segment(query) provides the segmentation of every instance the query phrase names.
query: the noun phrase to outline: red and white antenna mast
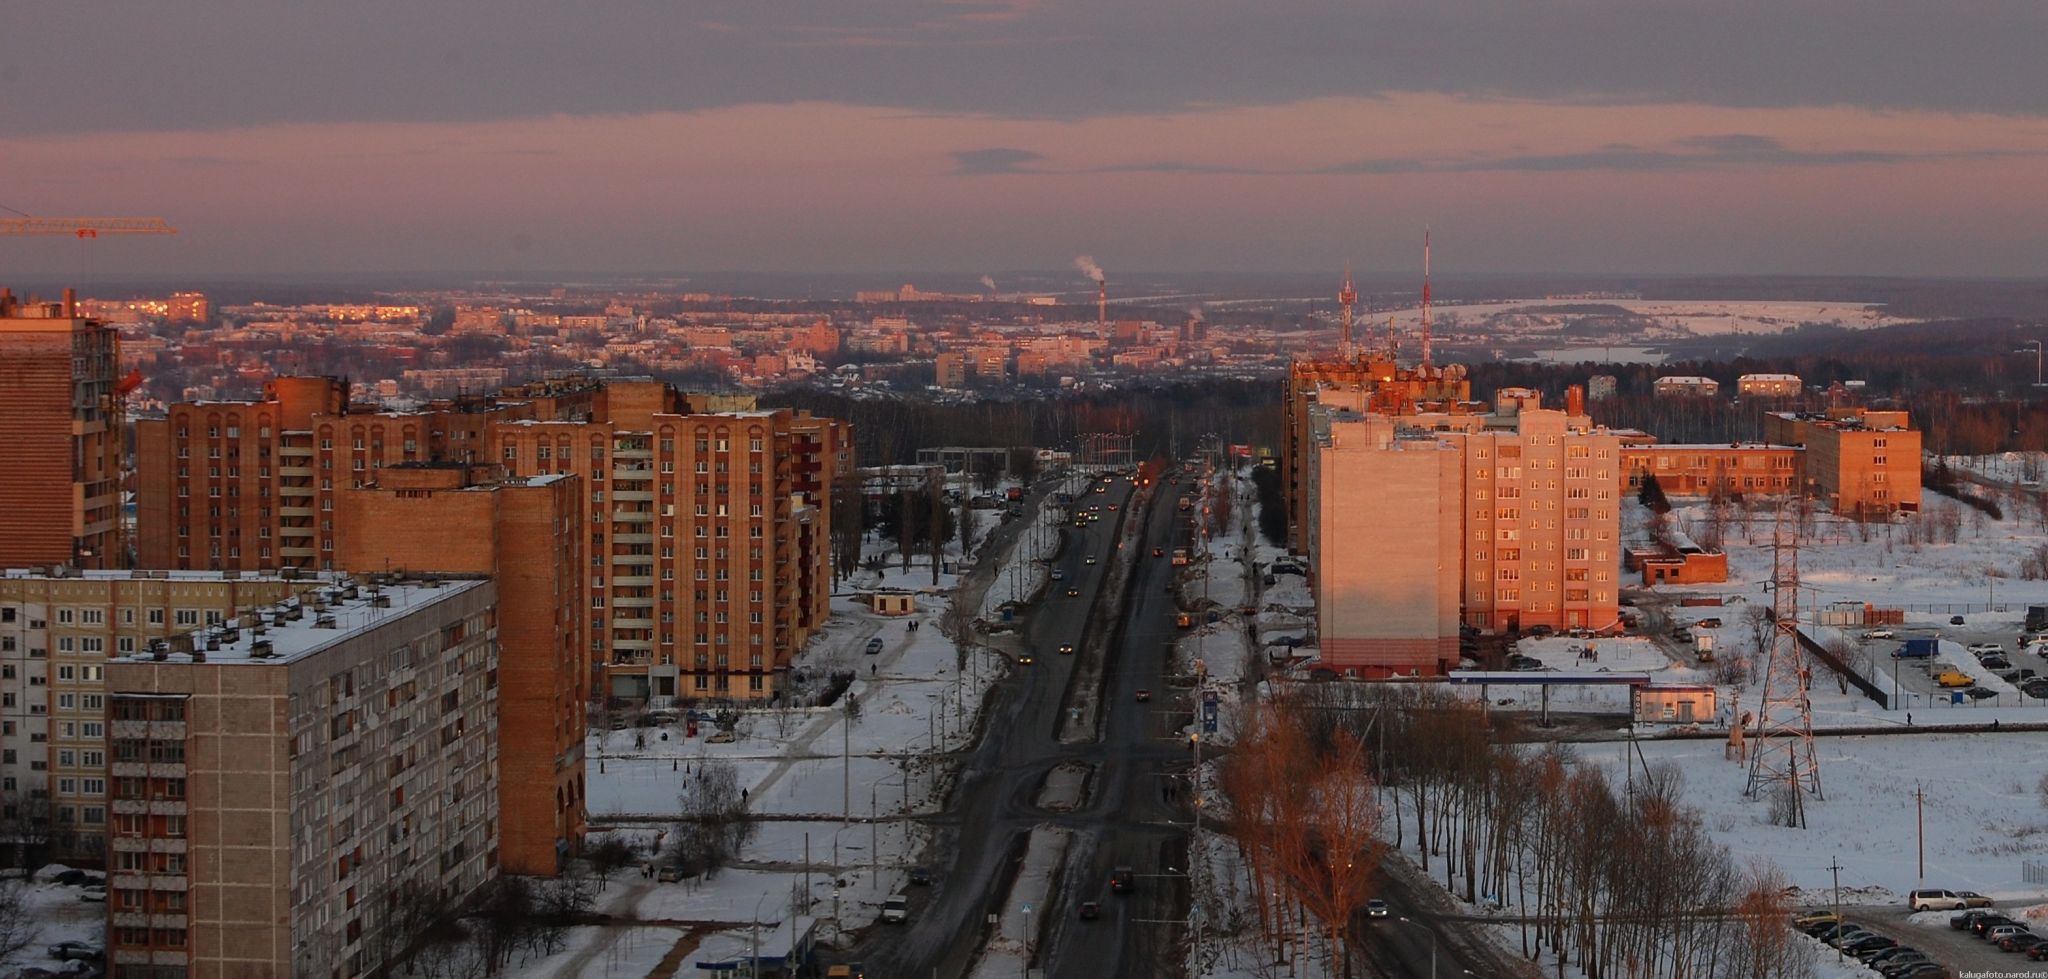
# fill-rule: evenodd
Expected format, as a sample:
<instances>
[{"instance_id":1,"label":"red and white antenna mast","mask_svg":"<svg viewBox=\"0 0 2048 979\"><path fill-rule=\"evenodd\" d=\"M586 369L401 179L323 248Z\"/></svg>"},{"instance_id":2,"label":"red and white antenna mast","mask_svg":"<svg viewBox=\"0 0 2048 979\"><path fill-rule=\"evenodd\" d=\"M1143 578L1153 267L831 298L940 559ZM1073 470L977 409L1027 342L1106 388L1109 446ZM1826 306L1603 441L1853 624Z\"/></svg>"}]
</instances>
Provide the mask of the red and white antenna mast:
<instances>
[{"instance_id":1,"label":"red and white antenna mast","mask_svg":"<svg viewBox=\"0 0 2048 979\"><path fill-rule=\"evenodd\" d=\"M1340 356L1348 361L1353 355L1354 310L1357 299L1357 294L1352 281L1351 264L1347 261L1344 281L1337 298L1343 310L1343 330L1341 339Z\"/></svg>"},{"instance_id":2,"label":"red and white antenna mast","mask_svg":"<svg viewBox=\"0 0 2048 979\"><path fill-rule=\"evenodd\" d=\"M1425 228L1425 272L1422 290L1421 313L1422 321L1421 354L1420 364L1425 369L1431 366L1431 333L1430 242L1430 230Z\"/></svg>"}]
</instances>

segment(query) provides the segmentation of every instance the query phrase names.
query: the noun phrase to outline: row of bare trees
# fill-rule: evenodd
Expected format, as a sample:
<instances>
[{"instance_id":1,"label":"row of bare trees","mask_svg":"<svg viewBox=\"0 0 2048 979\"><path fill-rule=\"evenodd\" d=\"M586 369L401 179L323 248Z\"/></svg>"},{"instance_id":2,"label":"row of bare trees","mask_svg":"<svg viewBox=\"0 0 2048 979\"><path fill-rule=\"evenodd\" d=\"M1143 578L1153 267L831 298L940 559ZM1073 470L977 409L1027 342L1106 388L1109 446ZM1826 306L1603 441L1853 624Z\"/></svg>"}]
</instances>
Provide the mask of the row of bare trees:
<instances>
[{"instance_id":1,"label":"row of bare trees","mask_svg":"<svg viewBox=\"0 0 2048 979\"><path fill-rule=\"evenodd\" d=\"M1387 837L1466 902L1503 909L1519 927L1521 952L1533 960L1549 952L1559 972L1574 964L1592 979L1618 975L1696 979L1798 979L1812 969L1789 929L1783 882L1772 868L1741 868L1679 801L1682 780L1675 766L1632 765L1618 787L1601 768L1580 764L1567 746L1519 746L1509 719L1438 687L1330 683L1307 685L1255 709L1245 740L1224 767L1223 788L1233 807L1232 827L1266 899L1292 900L1317 916L1341 943L1343 923L1370 892L1380 855L1373 841ZM1380 829L1380 804L1387 805L1390 834Z\"/></svg>"}]
</instances>

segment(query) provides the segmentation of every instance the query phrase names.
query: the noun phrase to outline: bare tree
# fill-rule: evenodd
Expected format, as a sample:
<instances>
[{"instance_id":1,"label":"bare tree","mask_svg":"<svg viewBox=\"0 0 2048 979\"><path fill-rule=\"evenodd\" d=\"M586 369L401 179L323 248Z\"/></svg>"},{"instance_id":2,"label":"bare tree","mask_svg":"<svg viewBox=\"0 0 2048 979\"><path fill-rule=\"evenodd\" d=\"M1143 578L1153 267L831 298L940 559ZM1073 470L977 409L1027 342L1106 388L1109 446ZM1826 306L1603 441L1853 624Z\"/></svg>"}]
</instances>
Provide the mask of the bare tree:
<instances>
[{"instance_id":1,"label":"bare tree","mask_svg":"<svg viewBox=\"0 0 2048 979\"><path fill-rule=\"evenodd\" d=\"M680 865L700 869L708 876L735 859L759 829L748 812L747 792L740 784L736 766L729 760L715 759L700 763L695 772L685 779L678 798L680 817L671 835L672 858Z\"/></svg>"},{"instance_id":2,"label":"bare tree","mask_svg":"<svg viewBox=\"0 0 2048 979\"><path fill-rule=\"evenodd\" d=\"M26 876L0 878L0 959L27 947L35 941L38 931L34 917L26 906Z\"/></svg>"}]
</instances>

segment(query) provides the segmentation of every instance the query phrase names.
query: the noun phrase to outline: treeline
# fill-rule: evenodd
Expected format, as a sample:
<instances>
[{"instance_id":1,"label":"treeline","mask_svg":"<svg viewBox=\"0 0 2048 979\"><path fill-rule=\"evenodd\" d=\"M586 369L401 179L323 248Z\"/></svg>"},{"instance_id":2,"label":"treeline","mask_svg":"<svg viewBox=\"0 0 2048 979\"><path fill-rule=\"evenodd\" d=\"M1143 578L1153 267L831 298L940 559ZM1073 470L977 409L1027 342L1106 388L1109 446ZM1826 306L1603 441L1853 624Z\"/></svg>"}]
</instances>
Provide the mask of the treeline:
<instances>
[{"instance_id":1,"label":"treeline","mask_svg":"<svg viewBox=\"0 0 2048 979\"><path fill-rule=\"evenodd\" d=\"M1201 436L1212 432L1232 442L1272 446L1278 444L1280 383L1277 379L1209 379L1111 391L1066 392L1040 399L943 404L903 397L853 398L831 391L792 389L763 396L763 406L803 409L852 422L859 465L914 463L918 448L945 446L1032 446L1071 449L1084 434L1103 433L1130 435L1137 458L1192 450Z\"/></svg>"},{"instance_id":2,"label":"treeline","mask_svg":"<svg viewBox=\"0 0 2048 979\"><path fill-rule=\"evenodd\" d=\"M1301 730L1300 739L1328 757L1344 757L1354 744L1391 810L1394 846L1417 853L1424 873L1440 873L1445 886L1468 902L1502 906L1518 923L1523 955L1552 954L1560 976L1569 963L1593 979L1615 976L1703 979L1791 979L1811 975L1810 959L1791 935L1784 883L1773 867L1740 868L1680 801L1682 779L1676 766L1635 767L1619 787L1599 768L1581 764L1565 746L1518 747L1511 719L1437 687L1329 683L1305 685L1277 703Z\"/></svg>"}]
</instances>

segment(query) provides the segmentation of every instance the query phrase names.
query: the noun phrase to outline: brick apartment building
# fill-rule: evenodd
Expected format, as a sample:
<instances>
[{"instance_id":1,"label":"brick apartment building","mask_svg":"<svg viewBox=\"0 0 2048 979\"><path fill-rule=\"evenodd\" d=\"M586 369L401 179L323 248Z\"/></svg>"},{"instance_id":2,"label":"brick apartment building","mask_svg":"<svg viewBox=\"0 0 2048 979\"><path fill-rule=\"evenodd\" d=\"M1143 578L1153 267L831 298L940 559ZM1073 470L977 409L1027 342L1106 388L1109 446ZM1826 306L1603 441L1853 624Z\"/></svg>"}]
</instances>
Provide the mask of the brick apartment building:
<instances>
[{"instance_id":1,"label":"brick apartment building","mask_svg":"<svg viewBox=\"0 0 2048 979\"><path fill-rule=\"evenodd\" d=\"M1764 415L1766 441L1805 447L1805 477L1812 482L1812 491L1836 513L1845 516L1879 515L1919 510L1921 491L1921 433L1911 429L1908 412L1842 407L1819 413L1776 413Z\"/></svg>"},{"instance_id":2,"label":"brick apartment building","mask_svg":"<svg viewBox=\"0 0 2048 979\"><path fill-rule=\"evenodd\" d=\"M250 616L228 628L175 637L164 649L113 659L107 665L111 803L107 962L115 979L175 976L360 976L372 974L411 938L399 923L410 894L420 894L445 908L461 900L498 873L497 613L495 588L489 580L405 581L370 589L334 589Z\"/></svg>"},{"instance_id":3,"label":"brick apartment building","mask_svg":"<svg viewBox=\"0 0 2048 979\"><path fill-rule=\"evenodd\" d=\"M829 614L831 491L852 474L851 431L844 422L786 410L754 411L751 397L685 395L655 380L565 381L504 389L497 397L438 403L407 413L351 410L347 386L337 379L290 377L269 383L262 401L173 404L164 419L138 422L138 536L144 564L172 568L343 568L337 502L347 490L373 485L387 467L424 462L491 463L518 477L577 474L587 495L589 641L593 695L637 700L662 697L764 699L774 694L778 674Z\"/></svg>"},{"instance_id":4,"label":"brick apartment building","mask_svg":"<svg viewBox=\"0 0 2048 979\"><path fill-rule=\"evenodd\" d=\"M1458 623L1490 631L1611 627L1618 617L1620 438L1587 423L1574 390L1567 410L1543 409L1532 391L1504 390L1491 413L1389 415L1318 403L1309 410L1305 465L1312 477L1305 517L1323 660L1329 667L1375 675L1440 672L1457 663Z\"/></svg>"},{"instance_id":5,"label":"brick apartment building","mask_svg":"<svg viewBox=\"0 0 2048 979\"><path fill-rule=\"evenodd\" d=\"M222 623L248 609L278 602L317 587L318 581L226 572L86 571L60 569L56 575L37 570L12 570L0 575L0 749L0 818L47 842L47 857L76 865L99 866L104 859L107 827L105 666L110 658L147 650L150 641Z\"/></svg>"},{"instance_id":6,"label":"brick apartment building","mask_svg":"<svg viewBox=\"0 0 2048 979\"><path fill-rule=\"evenodd\" d=\"M60 564L86 568L125 567L127 554L120 521L123 431L118 375L118 335L111 327L78 315L74 295L66 289L62 303L21 303L8 290L0 290L0 461L0 567Z\"/></svg>"},{"instance_id":7,"label":"brick apartment building","mask_svg":"<svg viewBox=\"0 0 2048 979\"><path fill-rule=\"evenodd\" d=\"M586 821L584 747L589 674L587 600L578 583L586 572L583 481L572 475L500 478L487 469L456 463L403 463L381 469L374 484L341 492L338 512L338 560L346 567L400 572L443 572L488 575L495 579L499 606L498 729L500 746L499 853L505 871L551 877L583 835Z\"/></svg>"},{"instance_id":8,"label":"brick apartment building","mask_svg":"<svg viewBox=\"0 0 2048 979\"><path fill-rule=\"evenodd\" d=\"M1660 488L1669 499L1721 499L1785 496L1795 493L1803 481L1804 450L1797 446L1755 443L1673 444L1624 445L1621 450L1622 490L1629 494L1638 494L1649 477L1654 475Z\"/></svg>"}]
</instances>

